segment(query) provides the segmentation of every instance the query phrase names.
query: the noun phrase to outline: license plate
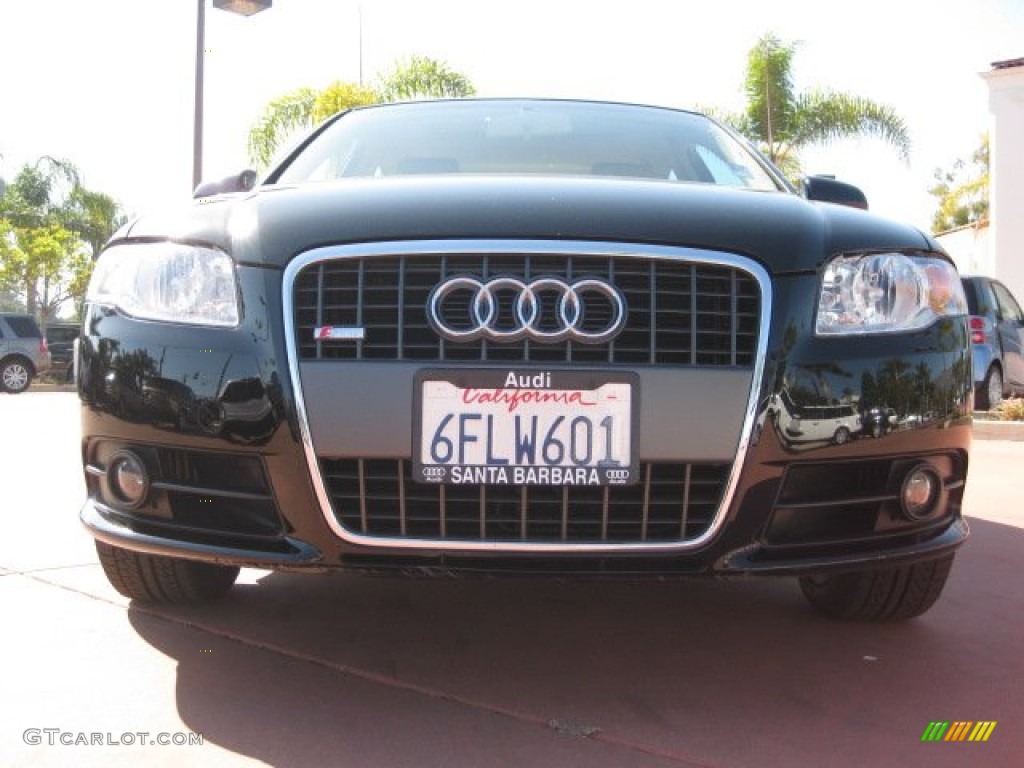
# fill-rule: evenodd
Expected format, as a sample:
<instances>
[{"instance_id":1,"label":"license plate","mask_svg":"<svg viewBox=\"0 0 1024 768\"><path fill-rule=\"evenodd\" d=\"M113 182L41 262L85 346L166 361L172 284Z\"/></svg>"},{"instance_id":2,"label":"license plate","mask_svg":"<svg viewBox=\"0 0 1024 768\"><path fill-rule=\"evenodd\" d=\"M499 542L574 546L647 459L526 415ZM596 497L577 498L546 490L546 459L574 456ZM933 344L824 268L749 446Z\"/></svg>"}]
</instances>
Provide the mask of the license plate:
<instances>
[{"instance_id":1,"label":"license plate","mask_svg":"<svg viewBox=\"0 0 1024 768\"><path fill-rule=\"evenodd\" d=\"M413 477L421 482L439 484L536 485L623 485L637 482L637 443L635 430L638 401L638 382L636 374L613 372L484 370L480 371L424 371L417 374L413 445Z\"/></svg>"}]
</instances>

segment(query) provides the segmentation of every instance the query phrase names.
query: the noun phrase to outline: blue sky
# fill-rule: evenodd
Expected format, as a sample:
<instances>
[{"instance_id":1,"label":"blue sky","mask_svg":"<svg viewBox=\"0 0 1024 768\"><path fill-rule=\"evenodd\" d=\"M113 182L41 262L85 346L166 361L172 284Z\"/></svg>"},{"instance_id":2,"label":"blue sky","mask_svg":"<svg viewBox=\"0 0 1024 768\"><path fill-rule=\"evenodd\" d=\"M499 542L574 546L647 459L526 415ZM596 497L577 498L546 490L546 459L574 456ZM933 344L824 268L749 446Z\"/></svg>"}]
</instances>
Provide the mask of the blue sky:
<instances>
[{"instance_id":1,"label":"blue sky","mask_svg":"<svg viewBox=\"0 0 1024 768\"><path fill-rule=\"evenodd\" d=\"M979 75L995 61L1024 57L1024 0L861 0L857 4L798 0L704 2L633 0L629 3L520 0L516 2L369 0L274 0L274 8L249 19L207 9L205 176L215 178L245 167L247 131L270 99L304 85L320 87L334 79L359 80L360 60L367 85L402 56L422 54L442 59L471 78L481 95L598 98L685 107L739 108L745 54L763 32L771 30L784 39L800 41L794 69L797 88L825 87L866 96L894 107L907 121L914 144L910 166L904 166L891 149L873 140L844 142L804 154L807 171L833 173L864 188L875 211L927 227L933 205L926 191L934 170L972 152L989 123L986 88ZM0 0L0 176L10 178L22 164L44 154L68 158L80 167L86 184L116 197L128 212L142 212L188 198L190 187L196 3L191 0L159 3L154 0Z\"/></svg>"}]
</instances>

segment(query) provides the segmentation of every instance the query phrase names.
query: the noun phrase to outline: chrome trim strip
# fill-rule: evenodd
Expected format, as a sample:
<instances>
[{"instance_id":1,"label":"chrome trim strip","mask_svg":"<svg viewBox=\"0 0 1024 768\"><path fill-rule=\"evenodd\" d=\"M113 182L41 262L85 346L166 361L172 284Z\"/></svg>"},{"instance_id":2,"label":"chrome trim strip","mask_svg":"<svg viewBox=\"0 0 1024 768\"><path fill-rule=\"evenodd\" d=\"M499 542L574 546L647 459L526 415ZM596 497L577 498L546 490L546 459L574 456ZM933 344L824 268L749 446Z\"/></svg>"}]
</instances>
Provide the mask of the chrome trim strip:
<instances>
[{"instance_id":1,"label":"chrome trim strip","mask_svg":"<svg viewBox=\"0 0 1024 768\"><path fill-rule=\"evenodd\" d=\"M731 254L682 247L602 242L551 240L424 240L363 243L316 248L299 255L287 265L282 283L285 335L288 363L305 457L316 496L327 524L337 536L348 543L362 546L460 552L556 553L684 552L704 547L719 532L727 516L740 476L756 417L757 397L764 370L773 300L770 277L763 267L750 259ZM312 264L340 259L385 256L464 254L508 254L567 255L675 260L740 269L756 279L761 292L758 342L748 401L731 471L719 507L706 531L694 539L674 542L580 543L558 542L474 542L368 536L345 529L336 518L314 449L300 377L298 352L295 342L293 286L299 272ZM442 535L445 514L442 508Z\"/></svg>"},{"instance_id":2,"label":"chrome trim strip","mask_svg":"<svg viewBox=\"0 0 1024 768\"><path fill-rule=\"evenodd\" d=\"M297 539L285 537L280 540L292 548L293 552L282 552L257 548L245 549L237 546L206 544L137 532L118 520L118 512L91 498L85 502L79 513L80 521L92 536L114 546L128 545L130 549L150 554L208 561L261 568L266 568L268 563L283 566L295 566L314 565L322 560L322 554L312 545Z\"/></svg>"}]
</instances>

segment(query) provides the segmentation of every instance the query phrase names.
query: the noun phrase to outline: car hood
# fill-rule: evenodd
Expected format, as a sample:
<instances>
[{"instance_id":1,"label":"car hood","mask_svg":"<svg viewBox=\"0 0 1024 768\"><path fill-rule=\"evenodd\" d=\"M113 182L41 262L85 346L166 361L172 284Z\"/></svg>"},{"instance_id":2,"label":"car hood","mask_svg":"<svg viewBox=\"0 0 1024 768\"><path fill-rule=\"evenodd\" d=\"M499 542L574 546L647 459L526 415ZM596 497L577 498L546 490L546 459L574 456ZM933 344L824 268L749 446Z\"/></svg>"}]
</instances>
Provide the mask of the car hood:
<instances>
[{"instance_id":1,"label":"car hood","mask_svg":"<svg viewBox=\"0 0 1024 768\"><path fill-rule=\"evenodd\" d=\"M212 244L231 253L241 263L283 266L298 254L315 247L370 241L432 239L536 239L618 241L712 249L753 257L774 274L815 270L833 254L862 250L907 249L942 251L938 245L918 230L863 211L824 203L812 203L794 194L658 181L581 178L540 178L450 176L351 180L293 186L265 186L244 196L223 196L200 201L177 213L139 218L116 242L140 238L165 238Z\"/></svg>"}]
</instances>

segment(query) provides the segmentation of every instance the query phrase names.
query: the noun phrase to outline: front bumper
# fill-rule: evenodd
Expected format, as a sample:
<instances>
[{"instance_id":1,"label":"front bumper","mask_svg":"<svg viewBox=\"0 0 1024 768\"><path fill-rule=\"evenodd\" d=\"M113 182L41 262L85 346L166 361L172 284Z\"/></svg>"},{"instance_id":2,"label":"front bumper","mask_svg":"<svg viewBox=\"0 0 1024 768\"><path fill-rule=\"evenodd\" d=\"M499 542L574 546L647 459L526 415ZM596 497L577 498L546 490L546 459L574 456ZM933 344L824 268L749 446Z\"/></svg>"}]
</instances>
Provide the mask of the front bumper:
<instances>
[{"instance_id":1,"label":"front bumper","mask_svg":"<svg viewBox=\"0 0 1024 768\"><path fill-rule=\"evenodd\" d=\"M83 452L89 498L80 515L89 532L108 543L151 553L257 567L430 573L474 572L617 576L809 572L877 566L937 557L958 547L968 535L960 514L970 438L971 370L965 321L955 318L906 336L821 340L808 332L818 286L816 275L776 277L767 291L758 363L745 371L706 373L679 366L637 368L646 407L641 417L641 462L728 463L725 493L708 526L694 536L635 544L474 542L363 536L337 515L320 467L324 456L355 460L408 459L411 449L410 384L418 365L403 362L298 362L294 351L286 277L277 269L241 267L239 273L246 314L242 328L226 330L181 328L132 320L104 307L89 306L77 373L82 406ZM785 433L777 404L783 389L802 379L861 406L895 408L904 417L899 428L877 437L861 432L842 445ZM110 456L127 448L144 457L155 477L154 491L146 506L126 510L111 493L106 473ZM900 515L897 489L907 470L925 462L942 478L941 495L932 513L920 521Z\"/></svg>"}]
</instances>

